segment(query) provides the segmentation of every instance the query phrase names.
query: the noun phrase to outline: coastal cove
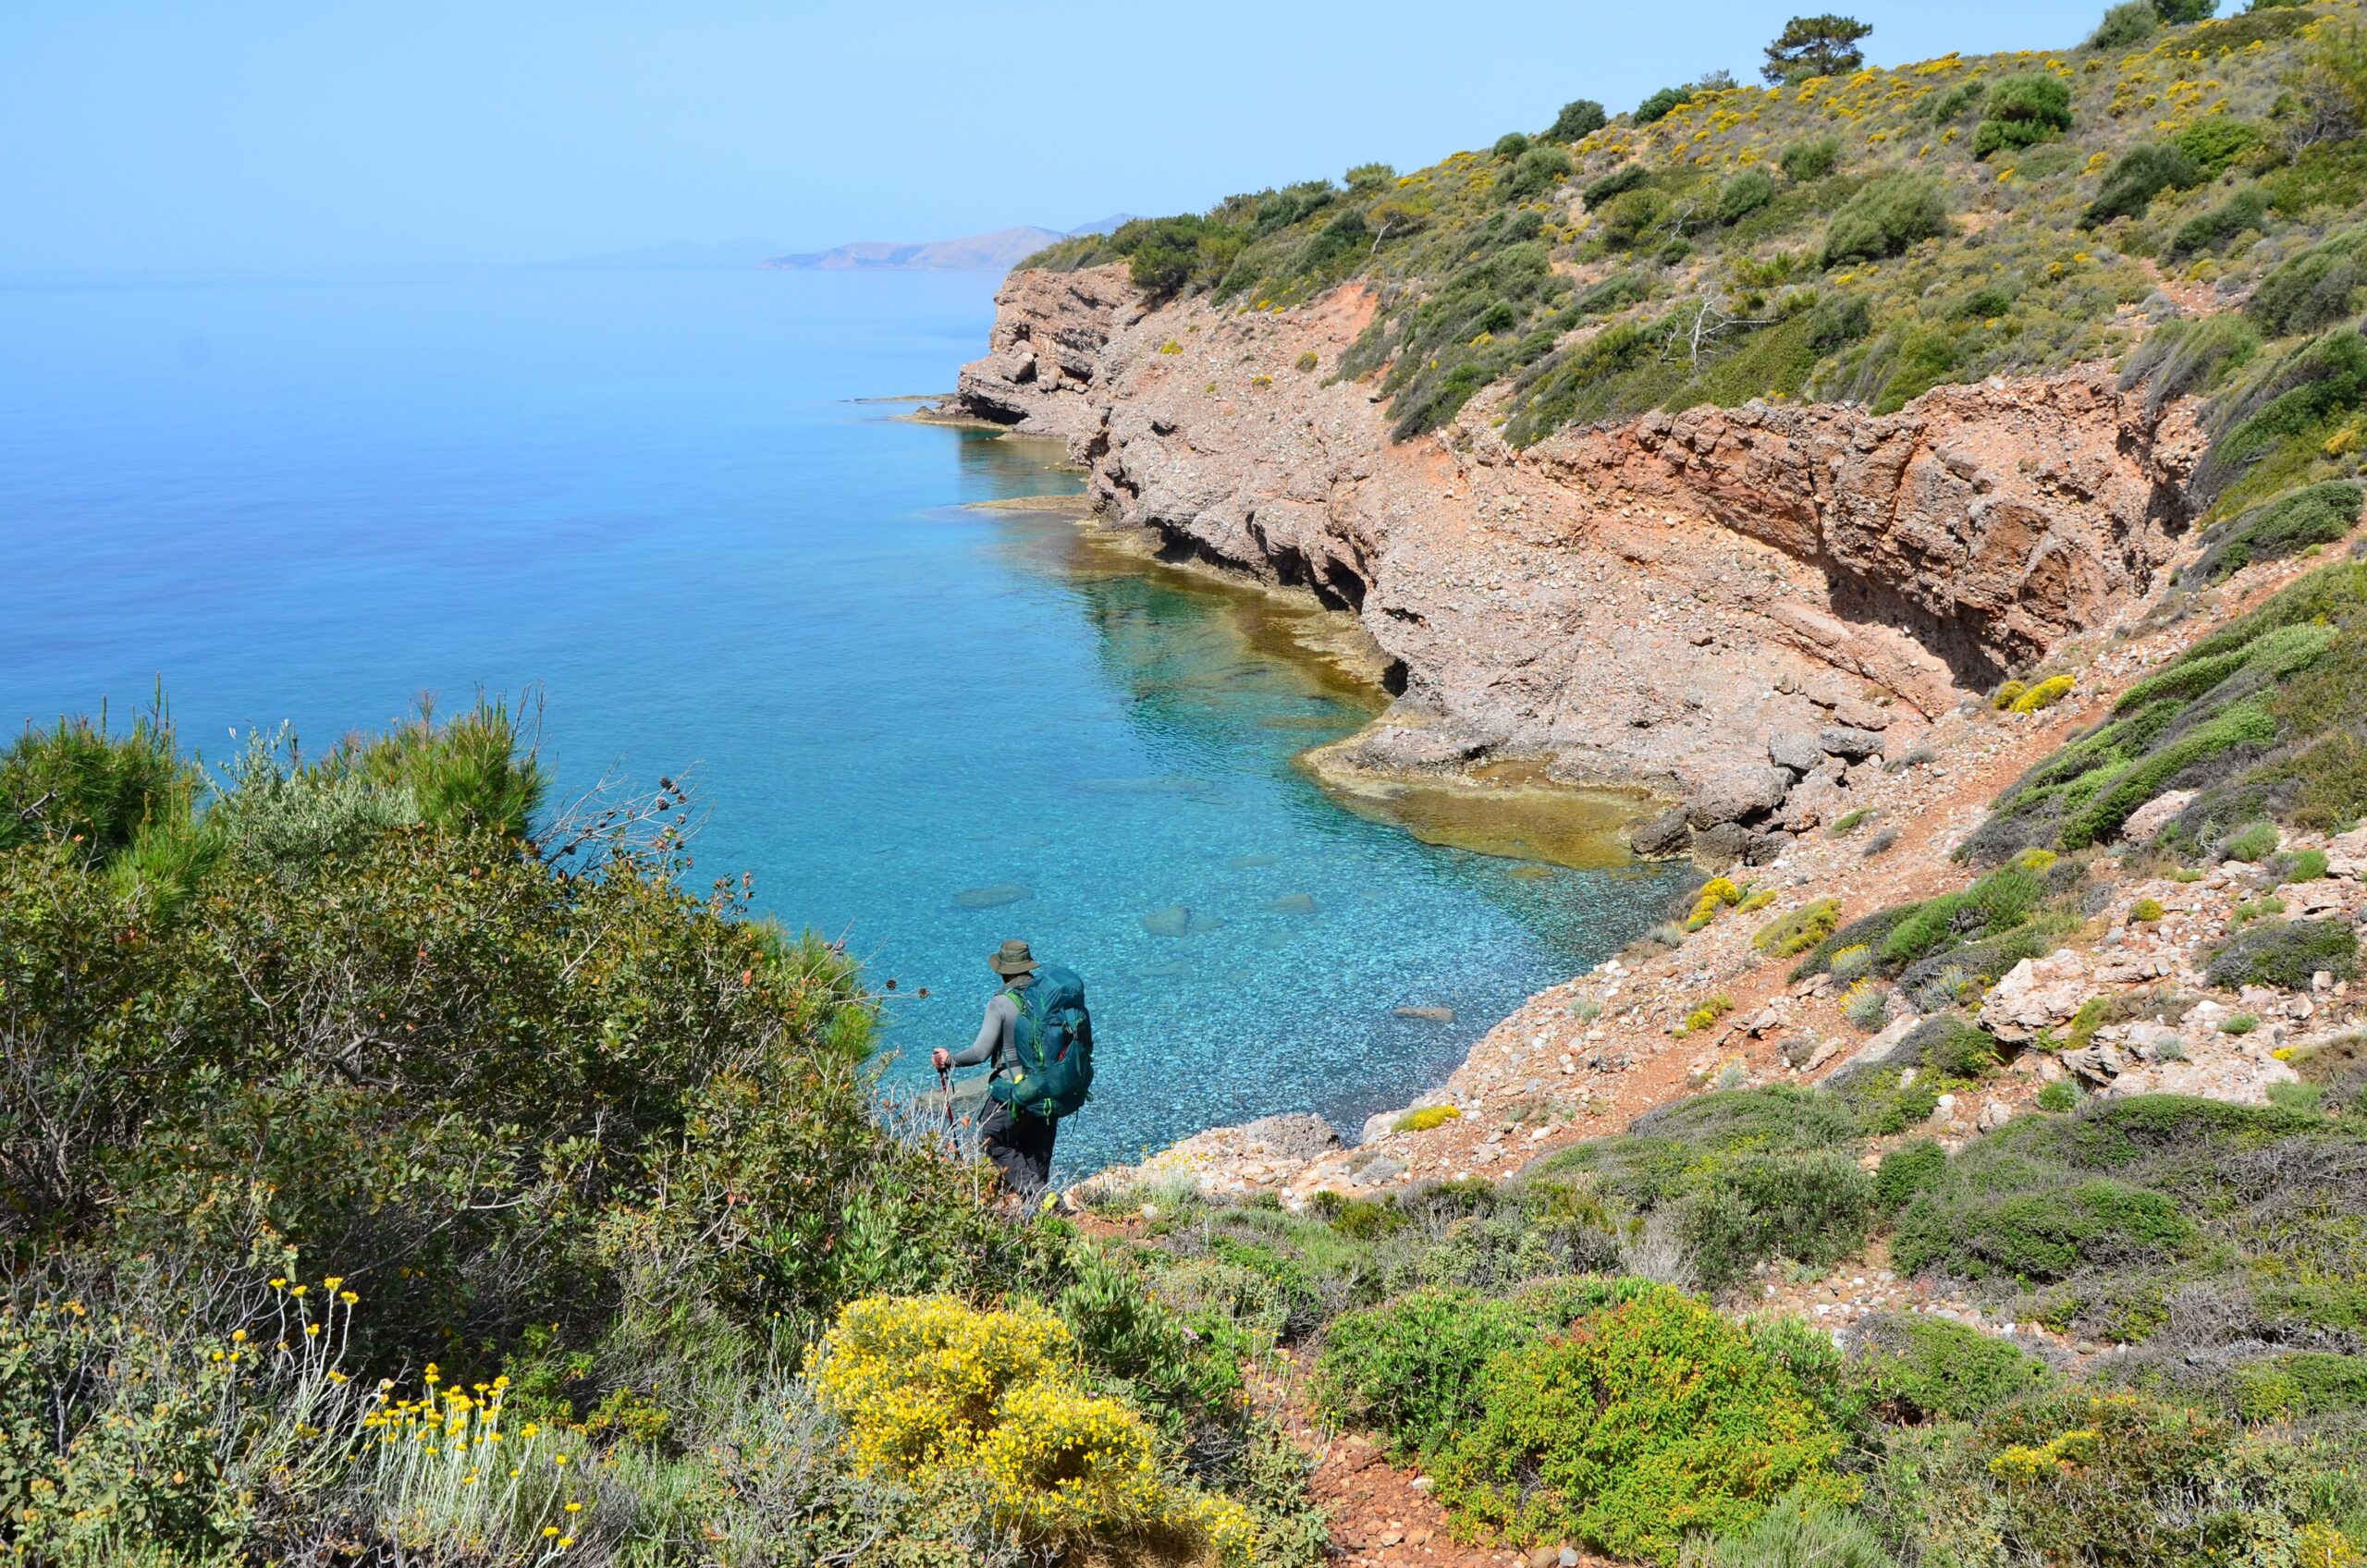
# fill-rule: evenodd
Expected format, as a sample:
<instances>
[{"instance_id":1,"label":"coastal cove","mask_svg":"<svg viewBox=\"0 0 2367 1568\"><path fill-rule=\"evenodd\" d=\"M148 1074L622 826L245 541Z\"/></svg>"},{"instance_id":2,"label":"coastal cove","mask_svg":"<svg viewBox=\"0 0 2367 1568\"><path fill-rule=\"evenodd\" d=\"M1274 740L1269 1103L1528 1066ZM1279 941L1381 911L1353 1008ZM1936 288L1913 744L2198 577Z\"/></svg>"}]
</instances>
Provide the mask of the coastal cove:
<instances>
[{"instance_id":1,"label":"coastal cove","mask_svg":"<svg viewBox=\"0 0 2367 1568\"><path fill-rule=\"evenodd\" d=\"M1015 934L1086 974L1103 1047L1100 1097L1063 1133L1061 1170L1072 1177L1209 1126L1310 1109L1346 1127L1433 1088L1494 1021L1662 919L1685 870L1626 865L1606 813L1575 831L1562 802L1532 816L1483 801L1479 854L1467 798L1342 802L1299 760L1376 712L1374 692L1324 649L1320 617L1270 595L1140 558L1063 511L989 505L1077 486L1044 445L914 423L880 398L947 382L992 313L985 279L924 276L483 273L322 277L274 294L224 279L15 287L0 301L20 355L0 379L8 532L0 540L0 711L14 725L108 702L120 718L162 680L188 742L218 762L249 728L291 721L312 753L350 728L383 726L419 691L545 690L544 752L565 800L607 774L641 781L686 770L702 814L691 882L752 872L758 911L844 940L889 1000L890 1081L920 1086L927 1047L966 1041L989 985L980 957ZM131 566L136 599L77 567L93 550Z\"/></svg>"}]
</instances>

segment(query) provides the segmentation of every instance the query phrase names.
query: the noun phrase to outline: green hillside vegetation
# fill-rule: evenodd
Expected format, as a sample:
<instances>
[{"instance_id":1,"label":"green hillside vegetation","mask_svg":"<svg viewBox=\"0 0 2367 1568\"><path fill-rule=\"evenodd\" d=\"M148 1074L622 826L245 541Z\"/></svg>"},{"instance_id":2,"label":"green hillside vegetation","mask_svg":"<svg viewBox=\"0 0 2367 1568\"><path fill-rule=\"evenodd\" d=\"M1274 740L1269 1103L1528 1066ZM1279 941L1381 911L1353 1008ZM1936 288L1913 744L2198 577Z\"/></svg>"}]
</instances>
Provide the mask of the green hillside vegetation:
<instances>
[{"instance_id":1,"label":"green hillside vegetation","mask_svg":"<svg viewBox=\"0 0 2367 1568\"><path fill-rule=\"evenodd\" d=\"M300 756L291 741L253 738L227 768L189 762L163 714L30 731L0 757L0 1544L43 1568L393 1560L441 1564L1093 1563L1315 1568L1327 1550L1304 1455L1250 1394L1308 1366L1318 1408L1429 1473L1460 1533L1521 1546L1567 1539L1638 1561L2008 1563L2133 1541L2121 1562L2337 1561L2367 1534L2367 1243L2355 1182L2367 1152L2356 1050L2328 1047L2297 1062L2319 1100L2264 1110L2155 1096L2026 1118L1958 1151L1883 1140L1999 1070L1996 1043L1953 1013L1919 1027L1891 1068L1832 1089L1727 1089L1676 1103L1502 1182L1419 1186L1383 1200L1213 1203L1164 1185L1106 1194L1099 1242L1058 1218L997 1211L989 1179L878 1093L876 998L842 952L748 918L734 883L688 893L680 788L553 816L529 735L501 704ZM1732 1317L1714 1306L1844 1262L1885 1235L1896 1258L2014 1317L2130 1347L2088 1377L1955 1323L1877 1319L1843 1347L1800 1319ZM1834 927L1800 962L1895 971L2041 925L2083 896L2082 859L2037 851L1951 899Z\"/></svg>"},{"instance_id":2,"label":"green hillside vegetation","mask_svg":"<svg viewBox=\"0 0 2367 1568\"><path fill-rule=\"evenodd\" d=\"M2348 825L2367 808L2367 566L2346 561L2312 571L2124 692L2110 715L2032 768L2000 798L1992 815L1959 852L1977 862L1993 862L2033 846L2075 849L2111 840L2139 807L2172 790L2192 790L2196 797L2153 842L2160 854L2180 858L2222 851L2267 821L2324 831ZM2282 497L2259 511L2318 515L2324 488ZM2357 505L2357 490L2345 485L2332 516Z\"/></svg>"},{"instance_id":3,"label":"green hillside vegetation","mask_svg":"<svg viewBox=\"0 0 2367 1568\"><path fill-rule=\"evenodd\" d=\"M1216 1205L1156 1186L1108 1194L1109 1214L1157 1213L1112 1255L1150 1289L1225 1301L1249 1340L1312 1347L1318 1403L1430 1476L1466 1538L1519 1545L1564 1540L1643 1562L2239 1562L2318 1544L2338 1554L2367 1523L2360 1394L2367 1369L2367 1251L2354 1188L2367 1126L2348 1115L2151 1096L2027 1118L1950 1156L1929 1141L1898 1146L1870 1174L1859 1162L1884 1125L1849 1096L1779 1086L1711 1093L1646 1116L1626 1133L1571 1146L1505 1183L1452 1182L1379 1201L1328 1198L1296 1215L1269 1199ZM1686 1292L1723 1282L1747 1305L1765 1280L1809 1276L1885 1233L1902 1265L1940 1274L1997 1314L2128 1348L2079 1375L2009 1341L1942 1318L1875 1318L1838 1349L1824 1329L1790 1317L1720 1317ZM1931 1054L1972 1081L1996 1066L1991 1041L1984 1066L1958 1042ZM1779 1535L1809 1555L1760 1557L1751 1543Z\"/></svg>"},{"instance_id":4,"label":"green hillside vegetation","mask_svg":"<svg viewBox=\"0 0 2367 1568\"><path fill-rule=\"evenodd\" d=\"M2155 298L2165 281L2192 285L2208 300L2264 284L2252 321L2180 363L2177 391L2205 390L2254 357L2344 315L2357 281L2349 245L2292 271L2367 195L2367 50L2357 0L2316 0L2175 27L2121 6L2100 43L1800 79L1762 89L1711 77L1564 140L1594 117L1585 111L1401 178L1381 165L1229 200L1206 214L1134 223L1105 238L1063 241L1034 263L1061 268L1122 260L1155 296L1200 293L1241 312L1279 312L1354 277L1378 288L1381 312L1332 372L1351 378L1380 373L1400 438L1440 426L1485 387L1502 391L1497 418L1518 445L1566 425L1749 398L1854 399L1888 411L1934 386L2121 358L2176 307Z\"/></svg>"},{"instance_id":5,"label":"green hillside vegetation","mask_svg":"<svg viewBox=\"0 0 2367 1568\"><path fill-rule=\"evenodd\" d=\"M690 893L680 787L548 817L542 771L513 712L484 702L447 723L430 716L311 760L262 738L211 774L181 756L161 711L117 733L92 720L26 733L0 756L0 1558L51 1568L290 1562L784 1564L1039 1561L1047 1552L1124 1550L1139 1563L1307 1563L1303 1461L1242 1404L1243 1345L1185 1307L1101 1292L1067 1226L996 1215L987 1176L901 1125L878 1092L877 1002L841 950L747 917L739 884ZM971 1309L926 1305L955 1290L975 1303L1032 1302L1059 1321L1040 1366L957 1430L938 1396L929 1465L865 1456L871 1406L800 1375L804 1348L829 1328L889 1317L956 1366ZM1074 1463L1093 1483L1048 1513L1041 1469Z\"/></svg>"}]
</instances>

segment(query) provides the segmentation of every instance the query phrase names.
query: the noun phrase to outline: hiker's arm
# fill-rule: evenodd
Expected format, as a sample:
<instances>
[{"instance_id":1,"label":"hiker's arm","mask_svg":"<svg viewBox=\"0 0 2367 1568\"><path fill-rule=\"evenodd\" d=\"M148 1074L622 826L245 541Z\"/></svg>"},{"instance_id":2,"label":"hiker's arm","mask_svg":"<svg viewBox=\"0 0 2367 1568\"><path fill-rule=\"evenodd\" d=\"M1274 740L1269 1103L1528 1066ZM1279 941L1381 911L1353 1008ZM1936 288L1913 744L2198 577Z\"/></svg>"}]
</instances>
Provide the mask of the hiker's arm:
<instances>
[{"instance_id":1,"label":"hiker's arm","mask_svg":"<svg viewBox=\"0 0 2367 1568\"><path fill-rule=\"evenodd\" d=\"M956 1069L978 1065L988 1060L1002 1032L1005 1012L1012 1007L1004 997L999 995L988 1003L979 1034L972 1045L950 1057L950 1065Z\"/></svg>"}]
</instances>

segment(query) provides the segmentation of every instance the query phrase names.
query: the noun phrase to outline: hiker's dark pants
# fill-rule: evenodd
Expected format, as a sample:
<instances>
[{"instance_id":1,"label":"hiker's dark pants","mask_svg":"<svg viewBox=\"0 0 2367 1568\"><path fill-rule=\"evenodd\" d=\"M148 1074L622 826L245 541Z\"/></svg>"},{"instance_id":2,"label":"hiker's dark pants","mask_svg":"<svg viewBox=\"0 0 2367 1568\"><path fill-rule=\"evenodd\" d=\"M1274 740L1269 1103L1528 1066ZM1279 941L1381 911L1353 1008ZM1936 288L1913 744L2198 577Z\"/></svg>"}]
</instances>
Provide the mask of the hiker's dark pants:
<instances>
[{"instance_id":1,"label":"hiker's dark pants","mask_svg":"<svg viewBox=\"0 0 2367 1568\"><path fill-rule=\"evenodd\" d=\"M1034 1113L1016 1113L1000 1102L990 1102L980 1129L984 1152L1000 1171L1005 1189L1025 1199L1041 1194L1049 1184L1057 1122Z\"/></svg>"}]
</instances>

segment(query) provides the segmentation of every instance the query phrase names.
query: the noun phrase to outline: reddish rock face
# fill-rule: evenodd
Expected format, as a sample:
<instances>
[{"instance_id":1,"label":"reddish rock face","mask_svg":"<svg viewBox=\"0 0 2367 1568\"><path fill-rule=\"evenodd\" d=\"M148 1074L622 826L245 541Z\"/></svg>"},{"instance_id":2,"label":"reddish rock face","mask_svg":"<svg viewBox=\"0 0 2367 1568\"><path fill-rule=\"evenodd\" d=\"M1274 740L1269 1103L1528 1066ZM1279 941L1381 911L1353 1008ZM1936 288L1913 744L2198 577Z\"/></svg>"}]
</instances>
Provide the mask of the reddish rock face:
<instances>
[{"instance_id":1,"label":"reddish rock face","mask_svg":"<svg viewBox=\"0 0 2367 1568\"><path fill-rule=\"evenodd\" d=\"M997 319L990 332L987 356L963 367L955 394L943 412L1011 427L1023 434L1069 438L1085 434L1095 419L1082 398L1100 371L1100 356L1114 331L1141 318L1138 297L1122 265L1063 274L1029 270L1012 272L997 294Z\"/></svg>"},{"instance_id":2,"label":"reddish rock face","mask_svg":"<svg viewBox=\"0 0 2367 1568\"><path fill-rule=\"evenodd\" d=\"M1558 435L1517 452L1496 434L1499 394L1482 395L1449 430L1393 444L1376 386L1328 379L1375 309L1370 290L1355 284L1287 313L1183 301L1147 311L1117 266L1067 275L1017 274L1005 287L991 356L967 368L950 410L1069 438L1105 517L1154 532L1170 550L1229 563L1353 610L1404 678L1398 710L1349 749L1351 760L1403 766L1402 719L1449 766L1489 754L1547 755L1561 777L1637 778L1696 797L1709 782L1768 762L1771 737L1882 728L1884 748L1903 753L1932 716L2133 605L2176 549L2186 521L2178 497L2201 443L2183 406L2152 416L2100 370L1937 389L1889 417L1848 406L1705 408ZM1846 782L1816 775L1821 798L1802 817L1846 810Z\"/></svg>"}]
</instances>

